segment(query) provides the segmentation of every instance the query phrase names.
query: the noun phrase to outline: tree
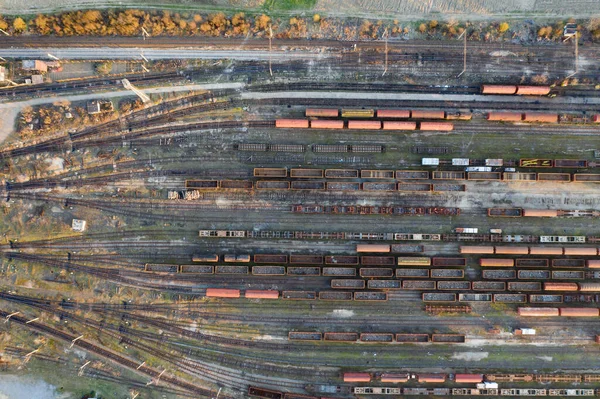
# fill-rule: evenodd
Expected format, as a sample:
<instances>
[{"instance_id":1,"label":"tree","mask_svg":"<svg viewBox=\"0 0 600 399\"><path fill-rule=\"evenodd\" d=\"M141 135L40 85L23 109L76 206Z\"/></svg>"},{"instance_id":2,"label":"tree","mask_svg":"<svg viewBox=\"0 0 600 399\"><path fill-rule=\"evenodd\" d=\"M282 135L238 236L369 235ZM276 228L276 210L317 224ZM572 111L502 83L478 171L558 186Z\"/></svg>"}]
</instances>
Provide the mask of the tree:
<instances>
[{"instance_id":1,"label":"tree","mask_svg":"<svg viewBox=\"0 0 600 399\"><path fill-rule=\"evenodd\" d=\"M508 23L507 22L503 22L499 25L498 30L498 32L501 33L505 33L510 27Z\"/></svg>"},{"instance_id":2,"label":"tree","mask_svg":"<svg viewBox=\"0 0 600 399\"><path fill-rule=\"evenodd\" d=\"M0 29L7 31L6 30L8 29L9 25L7 21L1 16L0 17Z\"/></svg>"},{"instance_id":3,"label":"tree","mask_svg":"<svg viewBox=\"0 0 600 399\"><path fill-rule=\"evenodd\" d=\"M27 28L27 24L22 18L18 17L16 18L15 18L13 22L13 26L14 30L18 32L22 32L26 30Z\"/></svg>"},{"instance_id":4,"label":"tree","mask_svg":"<svg viewBox=\"0 0 600 399\"><path fill-rule=\"evenodd\" d=\"M420 33L425 33L427 29L427 25L426 27L425 23L421 23L419 27L419 29L418 27Z\"/></svg>"},{"instance_id":5,"label":"tree","mask_svg":"<svg viewBox=\"0 0 600 399\"><path fill-rule=\"evenodd\" d=\"M313 22L317 23L321 21L321 16L318 14L314 14L313 17Z\"/></svg>"},{"instance_id":6,"label":"tree","mask_svg":"<svg viewBox=\"0 0 600 399\"><path fill-rule=\"evenodd\" d=\"M94 66L97 73L101 75L105 75L110 73L112 71L113 63L109 61L101 63L96 63Z\"/></svg>"},{"instance_id":7,"label":"tree","mask_svg":"<svg viewBox=\"0 0 600 399\"><path fill-rule=\"evenodd\" d=\"M256 18L255 21L255 30L259 31L263 30L263 31L267 29L269 26L271 19L270 17L264 14L262 14L262 15Z\"/></svg>"},{"instance_id":8,"label":"tree","mask_svg":"<svg viewBox=\"0 0 600 399\"><path fill-rule=\"evenodd\" d=\"M439 24L437 20L432 20L429 22L429 26L431 30L434 30L438 25Z\"/></svg>"}]
</instances>

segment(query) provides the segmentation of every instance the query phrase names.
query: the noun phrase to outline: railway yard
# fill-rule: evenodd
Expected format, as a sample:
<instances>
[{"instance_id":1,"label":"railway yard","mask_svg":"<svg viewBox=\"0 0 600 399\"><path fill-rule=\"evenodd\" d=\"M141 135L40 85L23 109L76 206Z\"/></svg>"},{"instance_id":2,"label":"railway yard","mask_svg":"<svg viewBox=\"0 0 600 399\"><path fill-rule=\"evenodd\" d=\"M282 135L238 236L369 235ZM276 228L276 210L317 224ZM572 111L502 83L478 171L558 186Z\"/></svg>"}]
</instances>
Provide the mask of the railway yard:
<instances>
[{"instance_id":1,"label":"railway yard","mask_svg":"<svg viewBox=\"0 0 600 399\"><path fill-rule=\"evenodd\" d=\"M600 50L593 42L575 50L570 42L525 45L513 42L470 42L464 56L462 40L356 41L285 39L261 39L170 37L141 38L110 36L100 48L92 37L10 36L0 42L0 58L11 72L26 58L52 56L75 64L119 59L138 68L141 47L144 71L0 87L0 126L15 126L0 147L2 206L0 234L0 372L31 371L75 391L82 385L107 397L313 399L411 397L600 397L600 91ZM44 106L70 103L64 117L37 135ZM145 69L170 58L198 59L182 68L179 59L157 71ZM87 110L85 123L70 122L80 109ZM139 98L139 107L121 108ZM108 102L115 112L99 111Z\"/></svg>"}]
</instances>

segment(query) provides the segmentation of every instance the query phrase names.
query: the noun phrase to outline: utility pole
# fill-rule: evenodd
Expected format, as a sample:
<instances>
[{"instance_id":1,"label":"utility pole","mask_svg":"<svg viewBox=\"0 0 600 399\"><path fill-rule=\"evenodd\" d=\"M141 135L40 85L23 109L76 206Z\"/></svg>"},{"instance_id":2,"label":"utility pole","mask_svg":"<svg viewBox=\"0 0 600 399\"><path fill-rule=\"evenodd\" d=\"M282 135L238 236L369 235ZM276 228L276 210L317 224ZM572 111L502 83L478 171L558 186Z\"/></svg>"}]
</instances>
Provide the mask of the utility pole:
<instances>
[{"instance_id":1,"label":"utility pole","mask_svg":"<svg viewBox=\"0 0 600 399\"><path fill-rule=\"evenodd\" d=\"M269 70L271 77L273 76L272 67L272 39L273 37L272 26L270 23L269 28Z\"/></svg>"},{"instance_id":2,"label":"utility pole","mask_svg":"<svg viewBox=\"0 0 600 399\"><path fill-rule=\"evenodd\" d=\"M85 364L80 367L78 374L78 376L83 376L84 372L84 368L91 363L91 361L87 361Z\"/></svg>"},{"instance_id":3,"label":"utility pole","mask_svg":"<svg viewBox=\"0 0 600 399\"><path fill-rule=\"evenodd\" d=\"M84 335L79 335L81 336L74 338L76 339L73 339L71 343L70 348L72 348L76 342L84 337Z\"/></svg>"},{"instance_id":4,"label":"utility pole","mask_svg":"<svg viewBox=\"0 0 600 399\"><path fill-rule=\"evenodd\" d=\"M14 312L6 316L5 321L6 324L10 319L11 317L16 315L20 313L19 311L15 312Z\"/></svg>"},{"instance_id":5,"label":"utility pole","mask_svg":"<svg viewBox=\"0 0 600 399\"><path fill-rule=\"evenodd\" d=\"M2 29L0 29L0 32L7 36L10 36L10 34L4 30Z\"/></svg>"},{"instance_id":6,"label":"utility pole","mask_svg":"<svg viewBox=\"0 0 600 399\"><path fill-rule=\"evenodd\" d=\"M142 32L143 40L146 40L146 37L150 38L149 37L151 36L143 26L142 28Z\"/></svg>"},{"instance_id":7,"label":"utility pole","mask_svg":"<svg viewBox=\"0 0 600 399\"><path fill-rule=\"evenodd\" d=\"M47 53L47 55L48 57L58 61L59 60L61 59L49 53Z\"/></svg>"},{"instance_id":8,"label":"utility pole","mask_svg":"<svg viewBox=\"0 0 600 399\"><path fill-rule=\"evenodd\" d=\"M384 31L383 36L385 39L385 57L384 70L382 75L383 77L386 73L388 69L388 28L386 27Z\"/></svg>"},{"instance_id":9,"label":"utility pole","mask_svg":"<svg viewBox=\"0 0 600 399\"><path fill-rule=\"evenodd\" d=\"M466 35L467 30L465 29L458 38L460 40L461 37L464 37L463 56L463 69L459 75L456 77L458 78L463 74L466 72L467 64L467 33Z\"/></svg>"}]
</instances>

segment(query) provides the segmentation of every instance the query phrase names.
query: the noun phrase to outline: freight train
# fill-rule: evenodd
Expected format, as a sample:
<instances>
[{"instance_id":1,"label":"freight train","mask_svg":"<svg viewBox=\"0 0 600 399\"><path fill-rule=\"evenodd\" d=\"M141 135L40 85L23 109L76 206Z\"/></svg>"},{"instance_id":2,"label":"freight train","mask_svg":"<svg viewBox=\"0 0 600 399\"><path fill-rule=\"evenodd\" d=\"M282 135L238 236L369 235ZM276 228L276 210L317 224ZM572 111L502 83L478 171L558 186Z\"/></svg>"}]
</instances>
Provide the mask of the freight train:
<instances>
[{"instance_id":1,"label":"freight train","mask_svg":"<svg viewBox=\"0 0 600 399\"><path fill-rule=\"evenodd\" d=\"M600 211L561 210L545 209L533 209L511 208L487 208L487 215L490 217L565 217L600 217Z\"/></svg>"},{"instance_id":2,"label":"freight train","mask_svg":"<svg viewBox=\"0 0 600 399\"><path fill-rule=\"evenodd\" d=\"M549 247L527 246L460 246L459 251L462 254L486 254L490 255L494 254L501 255L550 255L597 256L599 249L595 247ZM585 242L586 236L540 236L539 243L550 243L563 242L580 243Z\"/></svg>"},{"instance_id":3,"label":"freight train","mask_svg":"<svg viewBox=\"0 0 600 399\"><path fill-rule=\"evenodd\" d=\"M517 112L489 112L486 116L487 121L512 122L516 122L545 123L559 123L559 117L558 113L552 113L530 112L523 113Z\"/></svg>"},{"instance_id":4,"label":"freight train","mask_svg":"<svg viewBox=\"0 0 600 399\"><path fill-rule=\"evenodd\" d=\"M391 109L343 109L339 110L334 108L332 109L309 109L305 111L305 117L321 117L336 118L341 116L343 118L372 118L376 117L382 119L431 119L454 120L471 120L473 115L469 112L463 111L453 112L449 112L441 110L413 110Z\"/></svg>"},{"instance_id":5,"label":"freight train","mask_svg":"<svg viewBox=\"0 0 600 399\"><path fill-rule=\"evenodd\" d=\"M508 95L531 95L540 96L549 95L551 90L550 86L538 86L516 85L495 85L485 84L481 86L481 94Z\"/></svg>"},{"instance_id":6,"label":"freight train","mask_svg":"<svg viewBox=\"0 0 600 399\"><path fill-rule=\"evenodd\" d=\"M362 215L375 214L404 215L432 215L455 216L460 215L460 208L434 207L406 207L395 205L387 206L333 205L329 206L313 205L292 205L292 213L311 214L358 214Z\"/></svg>"},{"instance_id":7,"label":"freight train","mask_svg":"<svg viewBox=\"0 0 600 399\"><path fill-rule=\"evenodd\" d=\"M559 317L557 316L566 317L600 317L600 309L596 308L566 308L544 307L518 307L518 315L524 317Z\"/></svg>"},{"instance_id":8,"label":"freight train","mask_svg":"<svg viewBox=\"0 0 600 399\"><path fill-rule=\"evenodd\" d=\"M452 131L454 127L453 123L447 122L424 122L396 121L388 121L340 120L328 120L288 119L277 119L274 125L278 128L291 128L295 129L300 128L327 129L339 130L343 129L356 130L380 130L403 131L412 131L416 130L427 131Z\"/></svg>"}]
</instances>

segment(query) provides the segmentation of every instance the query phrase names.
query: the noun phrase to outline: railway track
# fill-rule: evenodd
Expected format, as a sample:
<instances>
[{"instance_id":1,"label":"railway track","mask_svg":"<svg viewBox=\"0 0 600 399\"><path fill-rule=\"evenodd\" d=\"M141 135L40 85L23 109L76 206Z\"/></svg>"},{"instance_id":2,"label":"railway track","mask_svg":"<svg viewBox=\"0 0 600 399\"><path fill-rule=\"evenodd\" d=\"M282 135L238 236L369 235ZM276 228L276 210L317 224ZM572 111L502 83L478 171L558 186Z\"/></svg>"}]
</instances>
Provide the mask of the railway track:
<instances>
[{"instance_id":1,"label":"railway track","mask_svg":"<svg viewBox=\"0 0 600 399\"><path fill-rule=\"evenodd\" d=\"M204 397L213 397L217 392L192 384L174 376L168 375L163 375L157 370L146 365L139 361L135 361L127 357L118 354L98 345L92 343L84 339L80 339L76 340L77 336L64 332L37 321L31 321L24 317L17 315L13 315L10 319L22 326L53 337L68 343L73 342L77 347L104 358L136 372L136 371L155 379L160 375L160 380ZM0 309L0 316L6 318L10 313Z\"/></svg>"}]
</instances>

